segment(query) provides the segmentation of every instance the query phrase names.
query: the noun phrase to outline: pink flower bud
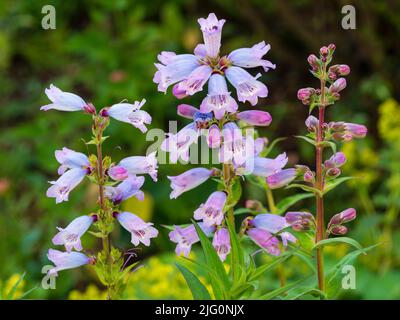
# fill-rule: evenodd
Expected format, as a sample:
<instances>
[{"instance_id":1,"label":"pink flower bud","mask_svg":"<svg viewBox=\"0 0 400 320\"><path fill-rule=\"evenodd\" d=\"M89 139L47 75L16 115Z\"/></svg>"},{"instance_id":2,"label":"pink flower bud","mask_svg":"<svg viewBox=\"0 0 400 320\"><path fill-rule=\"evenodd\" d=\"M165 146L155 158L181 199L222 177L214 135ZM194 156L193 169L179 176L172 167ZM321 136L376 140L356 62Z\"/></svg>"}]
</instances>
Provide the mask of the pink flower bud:
<instances>
[{"instance_id":1,"label":"pink flower bud","mask_svg":"<svg viewBox=\"0 0 400 320\"><path fill-rule=\"evenodd\" d=\"M366 135L368 130L366 126L352 123L346 123L345 126L345 131L353 136L353 137L358 138L364 138Z\"/></svg>"},{"instance_id":2,"label":"pink flower bud","mask_svg":"<svg viewBox=\"0 0 400 320\"><path fill-rule=\"evenodd\" d=\"M271 123L272 119L271 115L267 112L258 110L250 110L246 111L240 112L237 114L237 118L251 125L258 126L267 126Z\"/></svg>"},{"instance_id":3,"label":"pink flower bud","mask_svg":"<svg viewBox=\"0 0 400 320\"><path fill-rule=\"evenodd\" d=\"M300 100L309 100L314 93L315 93L315 89L311 88L307 87L309 88L303 88L298 90L297 94L297 98Z\"/></svg>"},{"instance_id":4,"label":"pink flower bud","mask_svg":"<svg viewBox=\"0 0 400 320\"><path fill-rule=\"evenodd\" d=\"M327 160L324 162L325 168L331 168L340 167L346 162L346 158L344 153L342 152L337 152L328 160Z\"/></svg>"},{"instance_id":5,"label":"pink flower bud","mask_svg":"<svg viewBox=\"0 0 400 320\"><path fill-rule=\"evenodd\" d=\"M326 56L329 54L329 50L328 47L324 46L320 48L320 52L321 56L325 57Z\"/></svg>"},{"instance_id":6,"label":"pink flower bud","mask_svg":"<svg viewBox=\"0 0 400 320\"><path fill-rule=\"evenodd\" d=\"M343 226L339 225L341 226L336 226L331 229L330 232L335 235L344 235L348 232L348 228L344 226Z\"/></svg>"},{"instance_id":7,"label":"pink flower bud","mask_svg":"<svg viewBox=\"0 0 400 320\"><path fill-rule=\"evenodd\" d=\"M328 225L328 229L331 226L340 225L347 222L354 220L356 217L356 210L353 208L349 208L339 213L334 215L331 219Z\"/></svg>"},{"instance_id":8,"label":"pink flower bud","mask_svg":"<svg viewBox=\"0 0 400 320\"><path fill-rule=\"evenodd\" d=\"M341 76L345 76L349 74L350 72L350 67L348 65L342 64L344 65L339 65L337 71L338 75Z\"/></svg>"},{"instance_id":9,"label":"pink flower bud","mask_svg":"<svg viewBox=\"0 0 400 320\"><path fill-rule=\"evenodd\" d=\"M331 178L339 176L341 174L341 170L338 168L332 168L328 170L327 170L326 174L328 175L326 176L333 177Z\"/></svg>"},{"instance_id":10,"label":"pink flower bud","mask_svg":"<svg viewBox=\"0 0 400 320\"><path fill-rule=\"evenodd\" d=\"M313 69L313 70L317 70L319 66L318 61L318 59L316 55L312 54L308 56L307 60L310 65Z\"/></svg>"},{"instance_id":11,"label":"pink flower bud","mask_svg":"<svg viewBox=\"0 0 400 320\"><path fill-rule=\"evenodd\" d=\"M306 182L313 183L315 182L315 175L313 171L309 170L305 172L303 176L303 180Z\"/></svg>"},{"instance_id":12,"label":"pink flower bud","mask_svg":"<svg viewBox=\"0 0 400 320\"><path fill-rule=\"evenodd\" d=\"M345 78L339 78L331 85L330 90L331 93L337 93L341 91L345 88L347 83Z\"/></svg>"},{"instance_id":13,"label":"pink flower bud","mask_svg":"<svg viewBox=\"0 0 400 320\"><path fill-rule=\"evenodd\" d=\"M179 83L173 86L172 92L174 96L178 99L182 99L188 96L185 90L180 89L179 87Z\"/></svg>"},{"instance_id":14,"label":"pink flower bud","mask_svg":"<svg viewBox=\"0 0 400 320\"><path fill-rule=\"evenodd\" d=\"M319 120L315 117L311 115L306 119L305 124L307 128L310 132L315 132L319 125Z\"/></svg>"},{"instance_id":15,"label":"pink flower bud","mask_svg":"<svg viewBox=\"0 0 400 320\"><path fill-rule=\"evenodd\" d=\"M288 212L285 214L285 218L288 224L290 224L295 231L302 231L309 230L311 226L313 223L314 218L312 214L307 212Z\"/></svg>"},{"instance_id":16,"label":"pink flower bud","mask_svg":"<svg viewBox=\"0 0 400 320\"><path fill-rule=\"evenodd\" d=\"M177 108L177 114L181 116L189 119L193 119L195 114L200 111L198 109L190 105L186 104L179 104Z\"/></svg>"},{"instance_id":17,"label":"pink flower bud","mask_svg":"<svg viewBox=\"0 0 400 320\"><path fill-rule=\"evenodd\" d=\"M335 49L336 49L336 45L332 43L328 45L328 48L331 52L332 54Z\"/></svg>"},{"instance_id":18,"label":"pink flower bud","mask_svg":"<svg viewBox=\"0 0 400 320\"><path fill-rule=\"evenodd\" d=\"M124 167L120 166L113 166L108 169L108 175L114 180L118 181L125 180L128 176L128 172Z\"/></svg>"}]
</instances>

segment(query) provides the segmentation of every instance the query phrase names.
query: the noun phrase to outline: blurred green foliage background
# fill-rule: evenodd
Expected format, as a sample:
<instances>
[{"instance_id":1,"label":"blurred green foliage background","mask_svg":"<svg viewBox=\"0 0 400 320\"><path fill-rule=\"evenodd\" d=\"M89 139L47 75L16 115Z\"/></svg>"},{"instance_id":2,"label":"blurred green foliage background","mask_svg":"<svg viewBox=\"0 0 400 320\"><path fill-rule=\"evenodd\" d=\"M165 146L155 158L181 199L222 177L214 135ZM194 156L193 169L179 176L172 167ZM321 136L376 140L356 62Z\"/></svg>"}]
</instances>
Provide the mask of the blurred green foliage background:
<instances>
[{"instance_id":1,"label":"blurred green foliage background","mask_svg":"<svg viewBox=\"0 0 400 320\"><path fill-rule=\"evenodd\" d=\"M334 42L337 47L334 63L348 63L352 70L340 102L328 110L328 121L333 119L366 124L369 129L368 139L344 146L349 159L346 174L361 176L354 184L336 190L327 197L327 216L351 206L357 209L358 217L351 227L351 235L365 245L383 242L374 252L360 259L357 265L357 289L344 292L342 298L385 299L400 299L400 234L398 215L400 207L400 90L400 3L396 1L351 1L356 9L357 29L344 31L341 27L341 7L347 3L341 1L189 0L159 0L17 1L5 0L0 3L0 226L0 290L7 291L20 273L27 272L19 286L21 292L37 286L27 298L103 298L104 292L88 268L62 272L57 281L57 290L44 290L40 287L42 266L49 264L45 255L57 226L64 225L76 216L91 212L96 206L96 192L85 184L71 194L70 201L57 205L45 196L47 181L55 178L57 164L54 158L54 150L67 146L78 151L87 151L81 139L90 136L90 118L78 113L39 112L40 106L48 102L43 90L51 83L66 91L77 93L100 108L127 99L131 101L147 98L146 110L153 116L152 128L168 129L168 120L175 120L177 101L172 95L159 93L152 79L155 69L153 64L160 51L190 52L202 39L196 20L213 12L228 21L224 26L222 51L227 53L237 47L247 47L264 40L273 46L267 58L277 64L277 69L269 72L261 79L269 86L270 96L260 101L258 107L269 111L274 119L271 127L260 132L271 140L280 136L289 137L278 146L289 154L291 164L301 162L312 166L313 150L306 144L296 140L292 135L305 133L304 123L308 110L295 98L298 88L318 85L308 72L307 55L318 51L319 47ZM174 264L173 248L164 229L151 248L137 252L145 266L132 275L132 282L127 291L127 298L191 298ZM128 201L128 209L160 225L187 223L194 209L207 198L212 181L174 201L169 199L170 188L166 176L182 172L186 168L179 164L160 166L158 184L147 179L145 186L147 200L143 203ZM126 124L113 122L107 132L113 137L106 144L106 153L112 154L114 162L128 155L144 154L149 144L138 130ZM56 9L56 30L45 30L41 28L42 6L52 4ZM249 185L242 200L253 199L265 200L262 192ZM114 235L118 246L129 249L129 238L125 231ZM265 278L265 286L272 289L278 282L276 274ZM347 249L339 247L329 253L328 259L343 255ZM289 276L298 277L301 273L293 262L287 271ZM185 101L197 106L202 99L199 94ZM298 204L298 209L314 207L312 200ZM293 191L284 190L275 193L278 200ZM95 240L85 236L85 245L96 246ZM179 118L180 127L188 122Z\"/></svg>"}]
</instances>

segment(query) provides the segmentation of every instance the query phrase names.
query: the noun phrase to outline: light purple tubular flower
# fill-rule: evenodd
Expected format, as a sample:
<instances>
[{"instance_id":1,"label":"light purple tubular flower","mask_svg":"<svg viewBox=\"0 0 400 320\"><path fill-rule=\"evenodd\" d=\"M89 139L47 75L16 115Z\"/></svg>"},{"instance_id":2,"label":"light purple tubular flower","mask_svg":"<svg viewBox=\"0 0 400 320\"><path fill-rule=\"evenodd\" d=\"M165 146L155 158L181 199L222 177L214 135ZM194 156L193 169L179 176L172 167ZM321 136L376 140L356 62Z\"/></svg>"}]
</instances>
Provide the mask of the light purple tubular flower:
<instances>
[{"instance_id":1,"label":"light purple tubular flower","mask_svg":"<svg viewBox=\"0 0 400 320\"><path fill-rule=\"evenodd\" d=\"M88 158L85 154L78 152L76 152L72 150L65 147L64 146L62 150L56 150L55 153L56 160L62 165L58 168L58 173L59 175L64 174L66 170L76 168L86 169L90 168L90 163Z\"/></svg>"},{"instance_id":2,"label":"light purple tubular flower","mask_svg":"<svg viewBox=\"0 0 400 320\"><path fill-rule=\"evenodd\" d=\"M193 122L183 128L175 134L170 134L161 144L160 148L164 151L170 153L170 161L175 164L178 160L180 158L185 161L189 161L189 149L192 144L197 142L199 135L199 130L196 129L196 124Z\"/></svg>"},{"instance_id":3,"label":"light purple tubular flower","mask_svg":"<svg viewBox=\"0 0 400 320\"><path fill-rule=\"evenodd\" d=\"M158 230L153 227L153 223L149 223L145 222L140 218L134 214L129 212L121 212L116 215L116 217L119 222L125 229L131 233L131 243L137 246L142 243L146 246L150 246L150 239L158 236Z\"/></svg>"},{"instance_id":4,"label":"light purple tubular flower","mask_svg":"<svg viewBox=\"0 0 400 320\"><path fill-rule=\"evenodd\" d=\"M140 189L144 183L145 179L143 176L138 176L132 175L127 178L115 187L109 186L105 186L105 196L109 199L116 205L120 204L123 201L134 196L141 201L144 199L144 193Z\"/></svg>"},{"instance_id":5,"label":"light purple tubular flower","mask_svg":"<svg viewBox=\"0 0 400 320\"><path fill-rule=\"evenodd\" d=\"M253 106L257 104L258 100L258 97L267 97L268 93L267 87L261 82L256 79L260 76L259 74L255 77L254 77L246 71L240 67L230 66L225 72L226 76L231 84L236 88L239 101L244 102L249 101Z\"/></svg>"},{"instance_id":6,"label":"light purple tubular flower","mask_svg":"<svg viewBox=\"0 0 400 320\"><path fill-rule=\"evenodd\" d=\"M306 87L308 88L303 88L299 89L297 93L297 97L298 99L307 103L309 103L312 96L315 92L315 90L314 88Z\"/></svg>"},{"instance_id":7,"label":"light purple tubular flower","mask_svg":"<svg viewBox=\"0 0 400 320\"><path fill-rule=\"evenodd\" d=\"M208 130L207 137L207 143L210 148L216 148L220 147L221 143L221 133L217 124L212 124Z\"/></svg>"},{"instance_id":8,"label":"light purple tubular flower","mask_svg":"<svg viewBox=\"0 0 400 320\"><path fill-rule=\"evenodd\" d=\"M203 220L204 226L220 225L224 217L224 212L223 210L226 202L227 196L225 192L219 191L215 191L210 195L205 203L201 204L199 208L194 211L194 218L197 220Z\"/></svg>"},{"instance_id":9,"label":"light purple tubular flower","mask_svg":"<svg viewBox=\"0 0 400 320\"><path fill-rule=\"evenodd\" d=\"M366 126L358 124L350 123L346 123L344 124L345 132L345 136L346 134L351 136L351 138L355 137L356 138L364 138L366 135L368 130Z\"/></svg>"},{"instance_id":10,"label":"light purple tubular flower","mask_svg":"<svg viewBox=\"0 0 400 320\"><path fill-rule=\"evenodd\" d=\"M108 172L108 174L113 180L117 181L121 181L126 179L129 175L128 171L124 167L116 165L109 168L107 172Z\"/></svg>"},{"instance_id":11,"label":"light purple tubular flower","mask_svg":"<svg viewBox=\"0 0 400 320\"><path fill-rule=\"evenodd\" d=\"M280 256L279 241L277 238L267 231L262 229L256 228L252 228L248 230L247 229L247 234L250 238L253 241L259 246L264 249L270 254L276 256Z\"/></svg>"},{"instance_id":12,"label":"light purple tubular flower","mask_svg":"<svg viewBox=\"0 0 400 320\"><path fill-rule=\"evenodd\" d=\"M339 78L333 83L329 89L330 92L333 93L337 93L341 91L346 88L347 83L345 78Z\"/></svg>"},{"instance_id":13,"label":"light purple tubular flower","mask_svg":"<svg viewBox=\"0 0 400 320\"><path fill-rule=\"evenodd\" d=\"M172 52L162 52L158 55L158 59L161 63L154 64L158 70L154 75L153 82L158 83L158 90L165 93L169 86L185 79L191 74L193 70L200 66L199 59L195 55L189 54L183 54L177 55Z\"/></svg>"},{"instance_id":14,"label":"light purple tubular flower","mask_svg":"<svg viewBox=\"0 0 400 320\"><path fill-rule=\"evenodd\" d=\"M149 174L153 180L153 181L157 181L157 174L158 164L156 156L156 151L155 151L146 156L136 156L128 157L120 161L119 166L123 167L130 175L143 174Z\"/></svg>"},{"instance_id":15,"label":"light purple tubular flower","mask_svg":"<svg viewBox=\"0 0 400 320\"><path fill-rule=\"evenodd\" d=\"M179 104L177 108L177 114L185 118L189 119L193 119L196 113L200 111L200 110L190 105L186 104Z\"/></svg>"},{"instance_id":16,"label":"light purple tubular flower","mask_svg":"<svg viewBox=\"0 0 400 320\"><path fill-rule=\"evenodd\" d=\"M356 210L353 208L349 208L339 213L334 215L331 219L328 225L328 229L331 226L338 225L354 220L356 217Z\"/></svg>"},{"instance_id":17,"label":"light purple tubular flower","mask_svg":"<svg viewBox=\"0 0 400 320\"><path fill-rule=\"evenodd\" d=\"M182 253L186 257L188 257L191 250L193 244L199 241L199 238L194 225L193 224L186 227L174 226L174 230L169 233L169 237L172 242L177 243L176 250L175 248L175 252L179 257ZM202 223L198 223L199 226L208 237L215 229L215 227L207 227Z\"/></svg>"},{"instance_id":18,"label":"light purple tubular flower","mask_svg":"<svg viewBox=\"0 0 400 320\"><path fill-rule=\"evenodd\" d=\"M105 114L119 121L125 122L130 124L139 129L143 133L147 132L146 124L151 124L152 119L150 115L145 111L139 109L145 104L146 100L144 99L140 102L135 100L134 104L126 103L121 103L112 105L109 109L106 109Z\"/></svg>"},{"instance_id":19,"label":"light purple tubular flower","mask_svg":"<svg viewBox=\"0 0 400 320\"><path fill-rule=\"evenodd\" d=\"M225 22L224 18L219 21L214 13L210 13L206 19L202 18L198 19L203 36L206 52L209 57L214 58L218 57L221 44L221 35L223 26Z\"/></svg>"},{"instance_id":20,"label":"light purple tubular flower","mask_svg":"<svg viewBox=\"0 0 400 320\"><path fill-rule=\"evenodd\" d=\"M329 158L331 159L326 160L324 163L325 168L329 169L332 168L338 168L344 165L346 161L346 158L344 153L342 152L338 152L336 153Z\"/></svg>"},{"instance_id":21,"label":"light purple tubular flower","mask_svg":"<svg viewBox=\"0 0 400 320\"><path fill-rule=\"evenodd\" d=\"M296 169L292 168L288 169L285 169L278 172L268 177L267 178L267 182L268 186L272 189L275 189L283 187L287 185L295 179L297 175Z\"/></svg>"},{"instance_id":22,"label":"light purple tubular flower","mask_svg":"<svg viewBox=\"0 0 400 320\"><path fill-rule=\"evenodd\" d=\"M49 89L45 89L45 93L52 102L52 103L41 107L40 110L46 111L52 109L63 111L76 111L87 110L89 107L87 103L79 96L75 94L61 91L61 90L52 84L51 84Z\"/></svg>"},{"instance_id":23,"label":"light purple tubular flower","mask_svg":"<svg viewBox=\"0 0 400 320\"><path fill-rule=\"evenodd\" d=\"M211 67L207 65L201 65L191 72L187 78L186 78L178 84L177 89L181 92L185 92L186 95L192 95L196 93L197 92L202 91L204 85L210 77L213 71Z\"/></svg>"},{"instance_id":24,"label":"light purple tubular flower","mask_svg":"<svg viewBox=\"0 0 400 320\"><path fill-rule=\"evenodd\" d=\"M260 157L250 158L246 163L247 170L245 174L252 174L258 176L264 177L268 177L274 174L282 169L287 163L288 159L285 153L280 154L275 159L265 158Z\"/></svg>"},{"instance_id":25,"label":"light purple tubular flower","mask_svg":"<svg viewBox=\"0 0 400 320\"><path fill-rule=\"evenodd\" d=\"M59 232L53 237L52 241L54 245L64 245L67 252L71 252L73 248L78 251L82 250L81 240L80 239L82 235L86 232L95 220L96 218L92 216L85 215L77 218L72 221L65 229L58 227L57 228Z\"/></svg>"},{"instance_id":26,"label":"light purple tubular flower","mask_svg":"<svg viewBox=\"0 0 400 320\"><path fill-rule=\"evenodd\" d=\"M258 110L250 110L246 111L240 112L237 114L237 118L251 125L258 126L267 126L271 124L272 119L271 115L267 112Z\"/></svg>"},{"instance_id":27,"label":"light purple tubular flower","mask_svg":"<svg viewBox=\"0 0 400 320\"><path fill-rule=\"evenodd\" d=\"M319 125L319 120L314 116L311 115L306 119L305 124L307 128L310 132L316 132Z\"/></svg>"},{"instance_id":28,"label":"light purple tubular flower","mask_svg":"<svg viewBox=\"0 0 400 320\"><path fill-rule=\"evenodd\" d=\"M229 253L231 249L230 239L229 232L226 228L220 228L215 232L212 244L218 255L221 260L221 261L225 261L227 256Z\"/></svg>"},{"instance_id":29,"label":"light purple tubular flower","mask_svg":"<svg viewBox=\"0 0 400 320\"><path fill-rule=\"evenodd\" d=\"M56 198L56 202L57 204L64 201L68 201L70 191L74 189L84 178L88 172L88 169L75 168L67 171L56 181L49 181L53 185L47 189L46 197Z\"/></svg>"},{"instance_id":30,"label":"light purple tubular flower","mask_svg":"<svg viewBox=\"0 0 400 320\"><path fill-rule=\"evenodd\" d=\"M208 84L208 94L206 98L205 97L200 106L201 112L214 112L215 118L220 120L224 116L225 112L233 113L238 109L238 105L234 98L230 97L230 92L228 92L227 84L225 79L222 75L218 74L213 74L210 78Z\"/></svg>"},{"instance_id":31,"label":"light purple tubular flower","mask_svg":"<svg viewBox=\"0 0 400 320\"><path fill-rule=\"evenodd\" d=\"M175 199L183 193L197 187L198 186L206 181L213 174L213 170L208 169L204 168L193 168L177 176L167 176L171 183L171 188L173 189L170 195L170 199Z\"/></svg>"},{"instance_id":32,"label":"light purple tubular flower","mask_svg":"<svg viewBox=\"0 0 400 320\"><path fill-rule=\"evenodd\" d=\"M49 270L47 274L57 276L59 271L79 267L83 265L90 264L94 263L94 259L90 258L84 254L79 252L64 252L57 250L49 249L47 255L48 259L54 263L55 267Z\"/></svg>"},{"instance_id":33,"label":"light purple tubular flower","mask_svg":"<svg viewBox=\"0 0 400 320\"><path fill-rule=\"evenodd\" d=\"M265 41L263 41L250 48L243 48L237 49L232 52L228 55L228 59L235 65L240 67L249 68L257 67L262 66L266 72L270 69L275 69L276 65L267 60L261 59L270 49L270 45L265 43Z\"/></svg>"},{"instance_id":34,"label":"light purple tubular flower","mask_svg":"<svg viewBox=\"0 0 400 320\"><path fill-rule=\"evenodd\" d=\"M273 214L259 214L252 220L250 222L251 225L256 227L256 228L265 230L273 234L279 234L282 240L283 246L287 246L288 241L292 242L296 242L296 238L290 233L285 231L280 232L291 225L286 221L285 217L280 216Z\"/></svg>"}]
</instances>

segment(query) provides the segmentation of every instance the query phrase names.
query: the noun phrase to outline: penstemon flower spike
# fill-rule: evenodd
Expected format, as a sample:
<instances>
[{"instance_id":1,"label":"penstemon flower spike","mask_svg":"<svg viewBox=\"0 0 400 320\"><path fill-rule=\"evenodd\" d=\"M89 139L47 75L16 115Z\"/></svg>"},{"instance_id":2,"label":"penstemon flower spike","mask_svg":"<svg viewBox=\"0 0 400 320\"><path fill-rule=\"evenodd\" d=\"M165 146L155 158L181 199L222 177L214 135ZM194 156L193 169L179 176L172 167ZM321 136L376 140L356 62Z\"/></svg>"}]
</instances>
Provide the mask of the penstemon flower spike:
<instances>
[{"instance_id":1,"label":"penstemon flower spike","mask_svg":"<svg viewBox=\"0 0 400 320\"><path fill-rule=\"evenodd\" d=\"M320 48L319 57L313 54L308 57L308 61L311 67L311 72L320 82L320 88L303 88L298 90L297 97L304 105L309 106L310 113L316 108L318 112L318 117L311 115L306 119L305 124L309 133L301 138L315 146L316 153L315 162L315 172L304 166L298 166L290 172L285 170L267 178L268 185L272 188L277 188L285 186L295 180L300 180L301 184L297 183L292 185L312 193L316 200L316 212L315 219L309 212L288 212L285 216L286 220L295 231L315 231L316 257L318 287L322 294L326 294L323 252L323 246L319 243L331 235L345 235L349 229L341 224L355 219L356 215L355 209L348 209L334 216L326 227L324 220L325 210L324 195L345 180L350 179L345 177L337 180L341 173L341 167L346 163L346 158L342 152L336 152L336 143L349 141L355 138L364 138L368 130L365 126L346 122L325 122L325 113L328 107L340 99L340 92L346 88L347 84L345 77L350 73L350 68L346 65L336 65L329 67L336 47L334 44ZM324 152L328 146L332 149L333 153L328 159L324 159Z\"/></svg>"},{"instance_id":2,"label":"penstemon flower spike","mask_svg":"<svg viewBox=\"0 0 400 320\"><path fill-rule=\"evenodd\" d=\"M151 116L140 108L146 103L144 99L140 102L116 104L108 108L103 108L98 114L93 104L87 103L80 97L74 94L62 91L53 85L45 91L52 103L40 109L46 111L52 109L63 111L84 111L92 116L92 138L86 145L95 145L96 153L88 156L82 153L71 150L65 147L55 152L56 159L60 164L58 170L59 178L55 181L51 181L52 186L47 190L47 196L56 198L56 203L68 201L69 193L86 177L98 187L99 194L98 201L99 208L96 213L75 218L66 228L57 228L59 232L52 239L53 245L64 245L67 252L49 249L48 258L56 265L48 272L56 276L58 271L79 267L83 265L93 265L101 282L106 286L109 299L115 299L120 297L127 278L127 273L137 264L125 265L123 252L113 246L111 242L110 234L115 226L115 219L124 228L131 233L131 241L134 246L141 244L149 246L152 238L157 237L158 232L151 223L146 222L131 212L120 212L119 207L122 201L134 196L140 200L144 199L144 193L140 190L145 180L144 174L150 175L155 182L157 178L157 161L155 153L144 156L137 156L125 158L117 165L113 164L110 156L103 156L102 146L107 137L103 135L110 122L110 118L129 123L144 133L148 130L145 125L151 124ZM104 248L95 255L88 255L79 251L86 252L81 243L81 237L94 225L98 231L89 233L101 239Z\"/></svg>"},{"instance_id":3,"label":"penstemon flower spike","mask_svg":"<svg viewBox=\"0 0 400 320\"><path fill-rule=\"evenodd\" d=\"M239 232L236 231L234 209L241 196L241 181L245 179L260 180L265 186L269 177L277 174L284 175L284 182L280 177L279 183L287 184L302 172L298 168L285 169L288 159L285 152L273 158L266 158L266 139L259 138L253 127L258 126L266 127L270 125L272 118L268 112L259 110L249 110L239 111L239 102L256 105L259 98L268 97L268 88L259 80L260 74L253 76L245 68L262 68L265 72L271 69L275 69L275 65L262 57L269 51L270 46L263 41L251 47L235 50L228 55L221 55L221 34L225 20L219 20L212 12L208 17L199 19L200 27L203 34L204 44L199 44L194 51L194 55L163 52L158 56L157 70L153 79L160 91L165 93L168 87L173 85L172 93L179 99L201 92L207 83L208 89L199 108L185 104L180 104L177 109L177 115L193 121L175 134L168 134L161 146L162 151L169 152L169 159L173 164L179 159L190 162L190 148L204 134L208 147L218 155L217 168L196 167L176 176L169 176L172 191L169 198L174 199L204 183L208 180L217 181L218 186L193 213L193 224L186 226L174 226L169 235L172 242L176 243L176 254L188 257L193 244L200 241L212 273L219 273L224 263L230 263L232 288L245 287L239 282L243 272L248 272L247 278L252 278L252 271L242 258L245 253L241 240L247 237L254 241L264 252L275 256L280 254L281 247L286 248L289 242L296 242L296 238L287 230L291 225L282 217L274 214L266 215L264 223L258 224L263 219L249 217L244 219ZM244 296L244 291L218 288L218 283L212 280L211 285L216 299L237 298ZM230 91L229 84L236 90L236 98ZM220 273L220 282L227 281ZM289 180L285 172L290 172ZM212 248L217 259L213 258ZM213 237L212 242L207 237ZM221 290L226 292L221 296Z\"/></svg>"}]
</instances>

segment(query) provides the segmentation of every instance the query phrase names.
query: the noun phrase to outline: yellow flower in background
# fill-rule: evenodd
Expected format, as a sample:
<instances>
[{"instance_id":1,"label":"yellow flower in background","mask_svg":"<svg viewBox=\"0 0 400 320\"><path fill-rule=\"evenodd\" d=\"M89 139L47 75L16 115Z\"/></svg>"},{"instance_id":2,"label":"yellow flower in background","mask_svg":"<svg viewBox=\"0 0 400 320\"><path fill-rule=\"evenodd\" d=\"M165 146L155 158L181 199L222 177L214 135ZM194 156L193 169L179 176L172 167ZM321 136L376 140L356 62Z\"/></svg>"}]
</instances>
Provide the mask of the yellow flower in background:
<instances>
[{"instance_id":1,"label":"yellow flower in background","mask_svg":"<svg viewBox=\"0 0 400 320\"><path fill-rule=\"evenodd\" d=\"M81 292L77 290L72 290L69 294L68 300L105 300L107 297L107 293L105 290L103 291L99 289L99 288L92 284L88 285L85 291Z\"/></svg>"},{"instance_id":2,"label":"yellow flower in background","mask_svg":"<svg viewBox=\"0 0 400 320\"><path fill-rule=\"evenodd\" d=\"M400 146L400 105L393 99L388 99L379 106L379 113L378 128L379 134L383 140L388 143L394 143Z\"/></svg>"},{"instance_id":3,"label":"yellow flower in background","mask_svg":"<svg viewBox=\"0 0 400 320\"><path fill-rule=\"evenodd\" d=\"M1 295L2 299L19 299L24 293L25 280L20 280L20 279L22 275L20 274L14 274L8 278L5 282L4 285L0 281L0 285ZM14 290L14 293L11 292ZM17 282L20 281L19 283Z\"/></svg>"}]
</instances>

